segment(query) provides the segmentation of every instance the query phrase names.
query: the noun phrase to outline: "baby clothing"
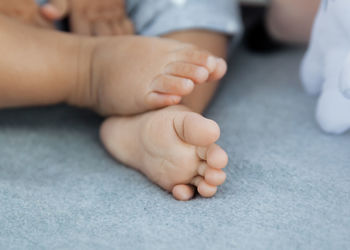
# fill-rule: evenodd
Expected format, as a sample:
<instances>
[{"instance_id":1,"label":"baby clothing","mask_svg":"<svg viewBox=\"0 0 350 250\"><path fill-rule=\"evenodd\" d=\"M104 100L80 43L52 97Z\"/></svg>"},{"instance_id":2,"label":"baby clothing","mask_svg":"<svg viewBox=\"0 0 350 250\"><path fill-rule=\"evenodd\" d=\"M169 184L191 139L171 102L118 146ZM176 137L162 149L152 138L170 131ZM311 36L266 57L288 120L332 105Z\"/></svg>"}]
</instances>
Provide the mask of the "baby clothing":
<instances>
[{"instance_id":1,"label":"baby clothing","mask_svg":"<svg viewBox=\"0 0 350 250\"><path fill-rule=\"evenodd\" d=\"M234 37L234 42L238 40L242 33L242 24L238 4L236 0L126 0L127 11L129 16L132 20L137 34L147 36L157 36L177 31L192 29L203 29L223 33L228 35ZM48 0L37 0L38 4L44 4Z\"/></svg>"},{"instance_id":2,"label":"baby clothing","mask_svg":"<svg viewBox=\"0 0 350 250\"><path fill-rule=\"evenodd\" d=\"M133 21L137 32L139 34L147 36L157 36L176 31L192 29L202 29L214 31L230 35L236 35L241 33L242 27L238 5L235 0L151 0L127 0L127 6L129 15Z\"/></svg>"}]
</instances>

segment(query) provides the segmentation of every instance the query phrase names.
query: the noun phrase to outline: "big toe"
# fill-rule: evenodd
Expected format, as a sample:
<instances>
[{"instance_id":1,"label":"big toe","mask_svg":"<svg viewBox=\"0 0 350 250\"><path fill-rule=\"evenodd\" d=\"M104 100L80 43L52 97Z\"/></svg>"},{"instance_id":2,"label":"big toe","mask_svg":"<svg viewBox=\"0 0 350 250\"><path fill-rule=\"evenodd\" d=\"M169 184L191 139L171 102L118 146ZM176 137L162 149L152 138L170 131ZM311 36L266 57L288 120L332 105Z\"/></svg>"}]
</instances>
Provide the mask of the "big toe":
<instances>
[{"instance_id":1,"label":"big toe","mask_svg":"<svg viewBox=\"0 0 350 250\"><path fill-rule=\"evenodd\" d=\"M221 79L222 78L223 78L227 71L227 65L226 61L220 58L216 59L216 61L217 61L215 70L211 73L209 77L209 81L216 81Z\"/></svg>"},{"instance_id":2,"label":"big toe","mask_svg":"<svg viewBox=\"0 0 350 250\"><path fill-rule=\"evenodd\" d=\"M180 138L185 142L192 145L201 146L207 146L217 141L220 135L220 129L216 122L212 120L204 118L204 117L198 114L189 112L185 112L175 117L174 122L174 126L177 133Z\"/></svg>"}]
</instances>

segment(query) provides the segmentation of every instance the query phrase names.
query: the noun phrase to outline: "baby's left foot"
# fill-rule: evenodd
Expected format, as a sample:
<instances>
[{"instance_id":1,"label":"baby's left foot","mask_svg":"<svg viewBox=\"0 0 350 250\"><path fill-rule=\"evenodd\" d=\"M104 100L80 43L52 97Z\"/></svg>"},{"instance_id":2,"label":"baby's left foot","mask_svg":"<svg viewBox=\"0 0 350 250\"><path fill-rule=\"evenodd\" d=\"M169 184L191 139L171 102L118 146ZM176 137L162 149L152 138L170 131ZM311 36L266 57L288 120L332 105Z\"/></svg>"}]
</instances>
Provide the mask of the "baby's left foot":
<instances>
[{"instance_id":1,"label":"baby's left foot","mask_svg":"<svg viewBox=\"0 0 350 250\"><path fill-rule=\"evenodd\" d=\"M77 83L73 85L70 96L67 101L69 104L92 108L103 116L114 115L130 115L174 105L179 104L184 96L189 95L196 85L221 79L227 70L225 60L217 58L208 52L199 49L191 45L167 39L132 36L118 36L111 38L87 39L85 44L80 46L88 48L79 52L80 68L77 78Z\"/></svg>"},{"instance_id":2,"label":"baby's left foot","mask_svg":"<svg viewBox=\"0 0 350 250\"><path fill-rule=\"evenodd\" d=\"M185 106L173 106L133 117L115 118L108 119L103 125L101 129L101 139L107 149L113 157L145 174L149 179L164 189L172 193L175 198L179 200L188 200L193 197L194 191L192 187L196 187L200 195L204 197L213 197L217 191L217 186L221 185L225 180L226 176L222 169L226 166L228 159L225 151L214 143L219 138L220 130L216 123L188 110Z\"/></svg>"}]
</instances>

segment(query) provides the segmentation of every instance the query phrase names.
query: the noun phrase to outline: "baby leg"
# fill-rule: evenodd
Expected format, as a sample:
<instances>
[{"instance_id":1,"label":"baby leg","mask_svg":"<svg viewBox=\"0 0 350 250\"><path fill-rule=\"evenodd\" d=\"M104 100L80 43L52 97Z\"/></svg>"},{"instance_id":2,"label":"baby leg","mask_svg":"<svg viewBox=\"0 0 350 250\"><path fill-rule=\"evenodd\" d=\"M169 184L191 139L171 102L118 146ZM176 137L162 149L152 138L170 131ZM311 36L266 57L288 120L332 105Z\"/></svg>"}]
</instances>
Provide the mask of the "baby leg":
<instances>
[{"instance_id":1,"label":"baby leg","mask_svg":"<svg viewBox=\"0 0 350 250\"><path fill-rule=\"evenodd\" d=\"M314 19L316 15L320 0L271 0L266 22L267 22L267 26L270 33L274 38L280 41L290 43L300 43L304 44L308 42L310 38L312 26Z\"/></svg>"}]
</instances>

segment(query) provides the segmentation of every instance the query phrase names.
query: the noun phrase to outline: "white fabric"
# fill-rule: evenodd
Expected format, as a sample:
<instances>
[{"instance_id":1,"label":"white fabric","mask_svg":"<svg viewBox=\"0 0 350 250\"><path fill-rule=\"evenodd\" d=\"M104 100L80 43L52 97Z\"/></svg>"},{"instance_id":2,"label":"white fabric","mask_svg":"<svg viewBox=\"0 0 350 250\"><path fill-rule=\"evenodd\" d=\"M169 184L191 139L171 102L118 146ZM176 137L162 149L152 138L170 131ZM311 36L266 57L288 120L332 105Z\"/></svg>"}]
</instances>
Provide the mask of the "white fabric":
<instances>
[{"instance_id":1,"label":"white fabric","mask_svg":"<svg viewBox=\"0 0 350 250\"><path fill-rule=\"evenodd\" d=\"M303 62L301 72L303 85L308 93L314 95L319 95L319 99L317 107L316 116L318 122L323 130L330 133L340 134L350 129L350 0L323 0L316 18L311 42Z\"/></svg>"}]
</instances>

